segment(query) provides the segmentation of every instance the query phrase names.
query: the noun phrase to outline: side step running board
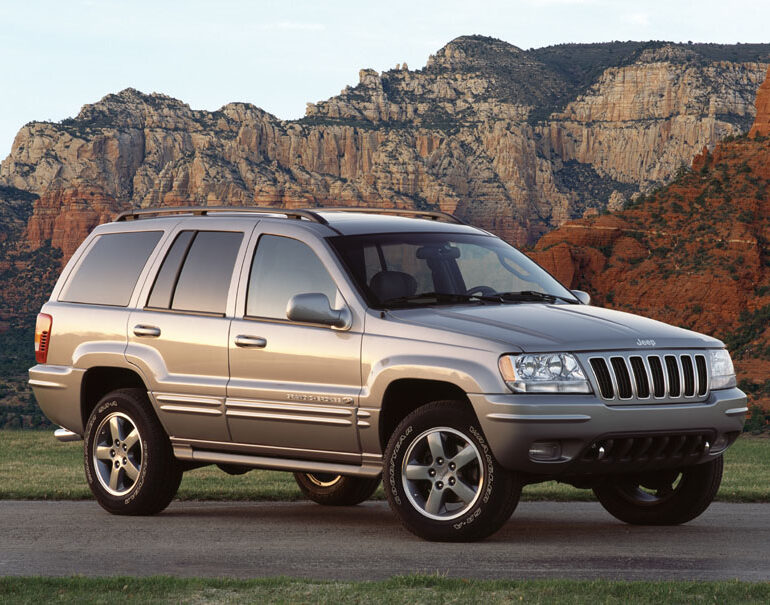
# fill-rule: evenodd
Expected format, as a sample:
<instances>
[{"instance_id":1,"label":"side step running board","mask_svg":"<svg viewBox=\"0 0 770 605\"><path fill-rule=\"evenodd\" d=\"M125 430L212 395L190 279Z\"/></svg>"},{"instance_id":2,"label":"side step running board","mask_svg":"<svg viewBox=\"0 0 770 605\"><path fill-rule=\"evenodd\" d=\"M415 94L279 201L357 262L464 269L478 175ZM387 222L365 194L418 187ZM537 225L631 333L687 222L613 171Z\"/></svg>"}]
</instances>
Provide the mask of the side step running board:
<instances>
[{"instance_id":1,"label":"side step running board","mask_svg":"<svg viewBox=\"0 0 770 605\"><path fill-rule=\"evenodd\" d=\"M181 460L218 464L238 465L263 469L293 472L298 471L334 474L363 477L377 477L382 471L382 464L366 463L362 465L354 465L293 459L275 458L243 454L217 452L205 450L196 450L187 445L180 445L174 444L174 456Z\"/></svg>"}]
</instances>

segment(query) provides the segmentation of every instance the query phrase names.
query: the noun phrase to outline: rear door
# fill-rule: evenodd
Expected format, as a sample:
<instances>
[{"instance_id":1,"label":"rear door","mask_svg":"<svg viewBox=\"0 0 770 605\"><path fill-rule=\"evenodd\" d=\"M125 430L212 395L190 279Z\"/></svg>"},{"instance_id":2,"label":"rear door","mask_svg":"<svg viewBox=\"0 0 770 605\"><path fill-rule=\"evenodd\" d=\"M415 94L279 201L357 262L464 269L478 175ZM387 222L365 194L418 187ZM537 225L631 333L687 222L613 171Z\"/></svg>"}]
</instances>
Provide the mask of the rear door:
<instances>
[{"instance_id":1,"label":"rear door","mask_svg":"<svg viewBox=\"0 0 770 605\"><path fill-rule=\"evenodd\" d=\"M228 361L228 338L239 263L255 222L202 218L183 221L177 229L162 261L158 260L154 279L145 285L140 302L145 307L132 313L129 319L127 358L143 370L162 423L171 437L211 441L229 441L229 436L224 411L224 402L229 374Z\"/></svg>"},{"instance_id":2,"label":"rear door","mask_svg":"<svg viewBox=\"0 0 770 605\"><path fill-rule=\"evenodd\" d=\"M259 235L254 251L249 250L242 271L243 292L239 297L229 343L231 379L227 391L227 416L229 429L234 442L258 446L266 453L295 457L349 461L358 460L360 451L357 431L356 408L361 386L360 355L363 319L354 309L352 329L342 331L325 326L289 321L286 316L286 305L293 295L303 293L324 293L334 308L347 304L338 288L339 269L335 266L330 252L319 240L293 230L290 226L263 221L264 229Z\"/></svg>"}]
</instances>

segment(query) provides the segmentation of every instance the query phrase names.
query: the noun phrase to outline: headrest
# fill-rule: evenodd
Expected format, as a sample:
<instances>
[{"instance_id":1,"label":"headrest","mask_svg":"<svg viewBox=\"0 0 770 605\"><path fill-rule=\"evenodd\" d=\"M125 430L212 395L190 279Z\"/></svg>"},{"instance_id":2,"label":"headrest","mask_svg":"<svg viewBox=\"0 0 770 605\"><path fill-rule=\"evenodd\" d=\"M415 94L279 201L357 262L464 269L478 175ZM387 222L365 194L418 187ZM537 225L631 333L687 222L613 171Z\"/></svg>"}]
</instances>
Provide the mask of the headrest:
<instances>
[{"instance_id":1,"label":"headrest","mask_svg":"<svg viewBox=\"0 0 770 605\"><path fill-rule=\"evenodd\" d=\"M417 289L417 281L413 276L407 273L395 271L381 271L373 276L370 281L370 287L375 296L382 302L392 299L415 294Z\"/></svg>"}]
</instances>

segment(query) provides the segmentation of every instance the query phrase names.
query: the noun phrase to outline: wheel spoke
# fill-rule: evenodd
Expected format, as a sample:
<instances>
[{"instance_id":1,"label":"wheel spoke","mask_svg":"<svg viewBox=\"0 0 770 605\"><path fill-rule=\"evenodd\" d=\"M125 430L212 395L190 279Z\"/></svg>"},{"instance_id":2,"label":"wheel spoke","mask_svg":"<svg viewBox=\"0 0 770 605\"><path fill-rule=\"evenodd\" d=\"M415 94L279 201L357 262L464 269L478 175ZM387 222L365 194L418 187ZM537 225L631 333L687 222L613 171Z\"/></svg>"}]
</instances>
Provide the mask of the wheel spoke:
<instances>
[{"instance_id":1,"label":"wheel spoke","mask_svg":"<svg viewBox=\"0 0 770 605\"><path fill-rule=\"evenodd\" d=\"M114 416L110 419L109 424L111 437L113 444L116 440L120 440L120 433L118 420L118 416Z\"/></svg>"},{"instance_id":2,"label":"wheel spoke","mask_svg":"<svg viewBox=\"0 0 770 605\"><path fill-rule=\"evenodd\" d=\"M447 490L448 489L452 490L461 501L466 504L470 503L476 496L476 492L469 486L462 481L458 479L455 484L451 486L447 486Z\"/></svg>"},{"instance_id":3,"label":"wheel spoke","mask_svg":"<svg viewBox=\"0 0 770 605\"><path fill-rule=\"evenodd\" d=\"M104 460L111 461L112 459L110 452L112 448L109 446L97 446L96 451L96 458L100 460Z\"/></svg>"},{"instance_id":4,"label":"wheel spoke","mask_svg":"<svg viewBox=\"0 0 770 605\"><path fill-rule=\"evenodd\" d=\"M457 469L460 469L471 462L477 460L476 452L474 448L470 445L465 445L467 446L457 453L454 458L449 461L455 464Z\"/></svg>"},{"instance_id":5,"label":"wheel spoke","mask_svg":"<svg viewBox=\"0 0 770 605\"><path fill-rule=\"evenodd\" d=\"M139 433L136 428L133 428L124 440L127 450L129 450L138 442L139 438Z\"/></svg>"},{"instance_id":6,"label":"wheel spoke","mask_svg":"<svg viewBox=\"0 0 770 605\"><path fill-rule=\"evenodd\" d=\"M443 497L444 491L432 488L430 492L429 496L425 504L425 511L430 514L434 515L438 515L440 509L443 501Z\"/></svg>"},{"instance_id":7,"label":"wheel spoke","mask_svg":"<svg viewBox=\"0 0 770 605\"><path fill-rule=\"evenodd\" d=\"M414 464L410 464L406 466L406 478L413 481L420 480L431 480L429 473L430 466Z\"/></svg>"},{"instance_id":8,"label":"wheel spoke","mask_svg":"<svg viewBox=\"0 0 770 605\"><path fill-rule=\"evenodd\" d=\"M135 463L128 458L127 464L123 467L126 474L132 481L136 481L139 475L139 468L134 464Z\"/></svg>"},{"instance_id":9,"label":"wheel spoke","mask_svg":"<svg viewBox=\"0 0 770 605\"><path fill-rule=\"evenodd\" d=\"M118 483L120 475L120 468L116 468L114 464L111 467L111 471L109 485L110 489L115 490L118 488Z\"/></svg>"},{"instance_id":10,"label":"wheel spoke","mask_svg":"<svg viewBox=\"0 0 770 605\"><path fill-rule=\"evenodd\" d=\"M434 460L441 458L446 458L440 432L436 431L431 433L427 435L427 439L431 454Z\"/></svg>"}]
</instances>

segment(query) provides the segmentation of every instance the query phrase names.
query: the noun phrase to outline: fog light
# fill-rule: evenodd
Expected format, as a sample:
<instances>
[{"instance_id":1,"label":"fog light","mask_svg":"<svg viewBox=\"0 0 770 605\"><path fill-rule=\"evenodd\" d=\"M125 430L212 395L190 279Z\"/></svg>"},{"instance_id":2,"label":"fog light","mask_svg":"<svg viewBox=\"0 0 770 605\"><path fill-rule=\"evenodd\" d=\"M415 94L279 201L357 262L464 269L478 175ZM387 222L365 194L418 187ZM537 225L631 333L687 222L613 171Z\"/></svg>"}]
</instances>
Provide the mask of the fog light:
<instances>
[{"instance_id":1,"label":"fog light","mask_svg":"<svg viewBox=\"0 0 770 605\"><path fill-rule=\"evenodd\" d=\"M720 434L714 442L711 447L711 453L717 453L725 449L730 444L730 440L727 434Z\"/></svg>"},{"instance_id":2,"label":"fog light","mask_svg":"<svg viewBox=\"0 0 770 605\"><path fill-rule=\"evenodd\" d=\"M536 442L532 444L529 450L529 455L532 460L539 461L554 461L561 458L561 446L560 442Z\"/></svg>"}]
</instances>

